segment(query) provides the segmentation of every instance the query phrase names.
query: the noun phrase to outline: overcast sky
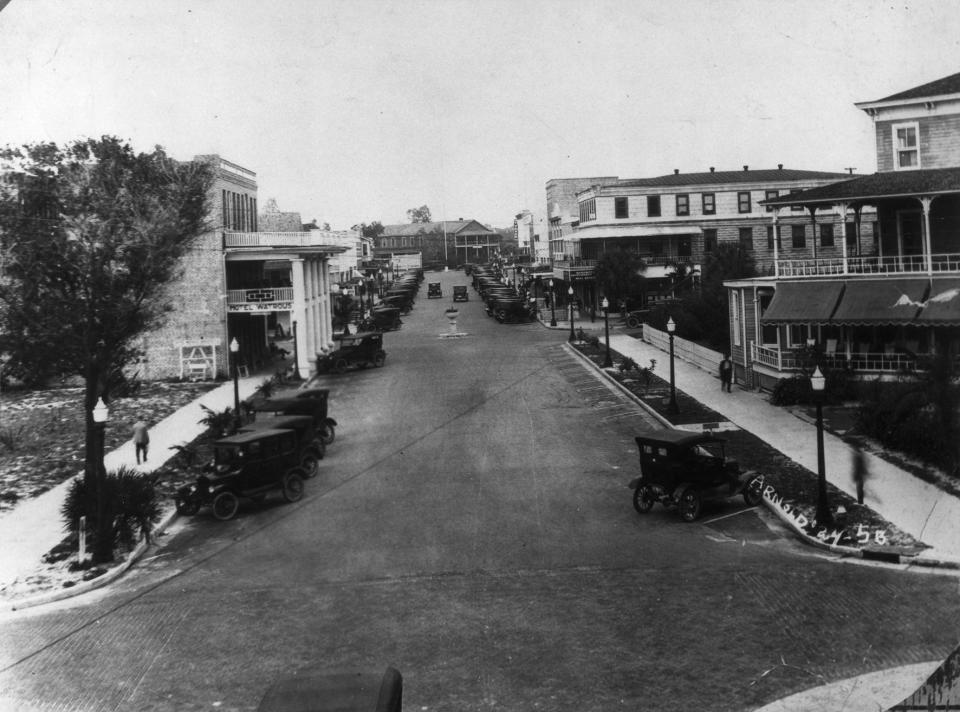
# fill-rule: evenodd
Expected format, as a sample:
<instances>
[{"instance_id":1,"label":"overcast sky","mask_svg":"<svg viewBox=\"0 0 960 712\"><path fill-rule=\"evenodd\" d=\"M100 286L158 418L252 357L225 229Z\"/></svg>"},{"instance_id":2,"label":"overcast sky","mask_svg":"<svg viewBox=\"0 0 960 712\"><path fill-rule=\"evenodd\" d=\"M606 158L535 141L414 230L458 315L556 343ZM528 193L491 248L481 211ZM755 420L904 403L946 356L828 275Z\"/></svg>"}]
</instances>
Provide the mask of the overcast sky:
<instances>
[{"instance_id":1,"label":"overcast sky","mask_svg":"<svg viewBox=\"0 0 960 712\"><path fill-rule=\"evenodd\" d=\"M647 177L672 172L774 167L869 172L876 169L871 121L852 104L885 96L960 71L960 5L952 0L876 2L841 0L764 1L682 0L607 2L576 0L334 2L325 0L13 0L0 11L0 144L68 140L109 134L130 140L139 151L162 145L176 159L212 152L257 172L260 204L275 197L280 207L343 229L360 222L406 223L406 209L427 203L436 219L474 218L494 226L507 226L522 208L545 211L544 183L550 178L600 175Z\"/></svg>"}]
</instances>

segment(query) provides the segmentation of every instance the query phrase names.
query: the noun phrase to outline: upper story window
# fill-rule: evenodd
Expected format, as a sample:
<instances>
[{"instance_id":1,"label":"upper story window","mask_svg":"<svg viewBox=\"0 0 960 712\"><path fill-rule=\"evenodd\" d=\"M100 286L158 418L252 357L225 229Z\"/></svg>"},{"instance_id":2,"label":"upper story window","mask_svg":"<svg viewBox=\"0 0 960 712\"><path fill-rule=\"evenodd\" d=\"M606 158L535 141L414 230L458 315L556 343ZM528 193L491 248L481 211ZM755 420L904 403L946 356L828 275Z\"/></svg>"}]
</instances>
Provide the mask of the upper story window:
<instances>
[{"instance_id":1,"label":"upper story window","mask_svg":"<svg viewBox=\"0 0 960 712\"><path fill-rule=\"evenodd\" d=\"M715 193L702 193L702 211L704 215L712 215L716 213L715 200Z\"/></svg>"},{"instance_id":2,"label":"upper story window","mask_svg":"<svg viewBox=\"0 0 960 712\"><path fill-rule=\"evenodd\" d=\"M779 190L766 190L765 193L765 199L770 200L779 197ZM773 212L773 208L770 206L766 206L766 212Z\"/></svg>"},{"instance_id":3,"label":"upper story window","mask_svg":"<svg viewBox=\"0 0 960 712\"><path fill-rule=\"evenodd\" d=\"M661 216L661 204L659 195L652 196L647 196L647 213L648 217L657 217Z\"/></svg>"},{"instance_id":4,"label":"upper story window","mask_svg":"<svg viewBox=\"0 0 960 712\"><path fill-rule=\"evenodd\" d=\"M905 124L894 124L892 128L893 136L894 166L896 170L920 168L919 141L919 126L917 122Z\"/></svg>"},{"instance_id":5,"label":"upper story window","mask_svg":"<svg viewBox=\"0 0 960 712\"><path fill-rule=\"evenodd\" d=\"M596 219L596 200L592 198L579 203L580 223Z\"/></svg>"},{"instance_id":6,"label":"upper story window","mask_svg":"<svg viewBox=\"0 0 960 712\"><path fill-rule=\"evenodd\" d=\"M690 214L689 207L689 195L685 194L678 194L676 197L676 216L687 216Z\"/></svg>"},{"instance_id":7,"label":"upper story window","mask_svg":"<svg viewBox=\"0 0 960 712\"><path fill-rule=\"evenodd\" d=\"M615 218L629 218L628 201L628 197L614 197L614 208Z\"/></svg>"},{"instance_id":8,"label":"upper story window","mask_svg":"<svg viewBox=\"0 0 960 712\"><path fill-rule=\"evenodd\" d=\"M738 192L738 213L749 213L752 211L751 206L751 195L749 191L742 192Z\"/></svg>"}]
</instances>

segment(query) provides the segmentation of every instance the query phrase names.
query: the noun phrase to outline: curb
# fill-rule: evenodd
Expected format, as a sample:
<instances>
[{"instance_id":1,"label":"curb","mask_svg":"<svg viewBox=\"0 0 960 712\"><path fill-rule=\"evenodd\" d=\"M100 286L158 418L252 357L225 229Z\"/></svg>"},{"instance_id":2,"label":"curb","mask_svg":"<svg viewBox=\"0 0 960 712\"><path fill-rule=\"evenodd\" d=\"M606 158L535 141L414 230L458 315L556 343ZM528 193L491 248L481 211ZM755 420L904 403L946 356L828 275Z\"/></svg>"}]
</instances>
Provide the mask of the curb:
<instances>
[{"instance_id":1,"label":"curb","mask_svg":"<svg viewBox=\"0 0 960 712\"><path fill-rule=\"evenodd\" d=\"M766 509L774 514L803 542L817 548L829 551L842 556L894 564L912 565L931 568L939 568L951 570L960 570L960 559L948 558L932 558L924 557L923 552L916 554L901 554L893 551L887 552L877 549L867 549L829 544L809 535L801 529L778 507L764 496L762 501ZM615 386L650 414L667 427L675 427L671 422L657 412L618 381L607 374L605 369L598 366L567 342L563 348L590 366L604 378L606 382Z\"/></svg>"},{"instance_id":2,"label":"curb","mask_svg":"<svg viewBox=\"0 0 960 712\"><path fill-rule=\"evenodd\" d=\"M143 540L130 553L122 563L110 569L102 575L71 587L20 599L10 602L9 610L16 611L39 606L79 596L107 585L118 579L152 546ZM178 516L176 509L171 509L160 521L152 533L153 537L161 535L164 531Z\"/></svg>"}]
</instances>

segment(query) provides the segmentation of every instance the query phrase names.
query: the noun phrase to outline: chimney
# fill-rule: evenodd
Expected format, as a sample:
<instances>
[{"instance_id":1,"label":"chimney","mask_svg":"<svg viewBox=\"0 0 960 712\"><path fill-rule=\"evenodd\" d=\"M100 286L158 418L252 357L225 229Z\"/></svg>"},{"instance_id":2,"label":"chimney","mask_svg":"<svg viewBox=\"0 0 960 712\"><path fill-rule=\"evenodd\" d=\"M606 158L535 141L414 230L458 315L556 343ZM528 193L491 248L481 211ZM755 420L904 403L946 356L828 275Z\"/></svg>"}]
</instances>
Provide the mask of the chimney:
<instances>
[{"instance_id":1,"label":"chimney","mask_svg":"<svg viewBox=\"0 0 960 712\"><path fill-rule=\"evenodd\" d=\"M715 172L715 167L712 167L712 165L709 169L711 173Z\"/></svg>"},{"instance_id":2,"label":"chimney","mask_svg":"<svg viewBox=\"0 0 960 712\"><path fill-rule=\"evenodd\" d=\"M674 169L674 173L675 175L679 174L679 169Z\"/></svg>"},{"instance_id":3,"label":"chimney","mask_svg":"<svg viewBox=\"0 0 960 712\"><path fill-rule=\"evenodd\" d=\"M748 165L744 165L743 168L744 171L748 171L749 170L749 166Z\"/></svg>"},{"instance_id":4,"label":"chimney","mask_svg":"<svg viewBox=\"0 0 960 712\"><path fill-rule=\"evenodd\" d=\"M778 170L782 170L783 168L783 164L778 164Z\"/></svg>"}]
</instances>

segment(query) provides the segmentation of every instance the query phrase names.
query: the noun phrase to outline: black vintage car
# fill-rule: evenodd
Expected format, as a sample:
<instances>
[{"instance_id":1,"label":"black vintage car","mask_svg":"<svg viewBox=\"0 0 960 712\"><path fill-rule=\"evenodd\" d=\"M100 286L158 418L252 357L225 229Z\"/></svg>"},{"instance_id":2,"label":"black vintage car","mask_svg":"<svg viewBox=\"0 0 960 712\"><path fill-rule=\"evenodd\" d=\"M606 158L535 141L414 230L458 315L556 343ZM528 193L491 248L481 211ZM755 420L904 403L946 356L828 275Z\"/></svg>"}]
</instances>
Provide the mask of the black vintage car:
<instances>
[{"instance_id":1,"label":"black vintage car","mask_svg":"<svg viewBox=\"0 0 960 712\"><path fill-rule=\"evenodd\" d=\"M463 285L453 286L453 302L464 301L469 301L468 290L466 286Z\"/></svg>"},{"instance_id":2,"label":"black vintage car","mask_svg":"<svg viewBox=\"0 0 960 712\"><path fill-rule=\"evenodd\" d=\"M385 364L386 354L382 347L382 332L361 332L356 334L343 336L340 340L340 348L330 353L317 356L317 372L322 373L334 372L340 374L344 373L351 367L365 368L369 366L381 367Z\"/></svg>"},{"instance_id":3,"label":"black vintage car","mask_svg":"<svg viewBox=\"0 0 960 712\"><path fill-rule=\"evenodd\" d=\"M269 423L278 418L295 415L307 415L313 419L315 429L325 445L329 445L334 440L337 421L328 415L328 389L309 389L297 393L296 397L286 398L274 398L254 403L251 409L257 422Z\"/></svg>"},{"instance_id":4,"label":"black vintage car","mask_svg":"<svg viewBox=\"0 0 960 712\"><path fill-rule=\"evenodd\" d=\"M726 458L723 439L707 432L692 432L676 429L661 429L635 438L639 451L641 475L630 482L635 510L641 513L649 511L655 502L659 502L665 506L676 506L682 519L689 522L695 521L700 515L705 502L741 494L748 505L753 506L759 503L762 497L761 478L751 473L741 473L737 462Z\"/></svg>"},{"instance_id":5,"label":"black vintage car","mask_svg":"<svg viewBox=\"0 0 960 712\"><path fill-rule=\"evenodd\" d=\"M207 466L194 484L180 488L174 497L178 514L195 515L203 506L211 506L214 517L220 520L231 520L238 511L241 497L261 501L272 491L279 490L287 502L296 502L303 497L305 473L300 466L300 452L295 431L287 429L266 429L240 433L214 442L214 461Z\"/></svg>"},{"instance_id":6,"label":"black vintage car","mask_svg":"<svg viewBox=\"0 0 960 712\"><path fill-rule=\"evenodd\" d=\"M273 418L264 418L241 427L239 432L253 432L274 429L282 429L293 430L297 436L297 446L300 454L299 461L306 477L311 478L317 475L319 471L319 461L325 457L326 445L316 428L314 418L309 415L281 415Z\"/></svg>"},{"instance_id":7,"label":"black vintage car","mask_svg":"<svg viewBox=\"0 0 960 712\"><path fill-rule=\"evenodd\" d=\"M442 298L442 294L441 283L437 282L438 283L429 283L428 285L427 298Z\"/></svg>"}]
</instances>

